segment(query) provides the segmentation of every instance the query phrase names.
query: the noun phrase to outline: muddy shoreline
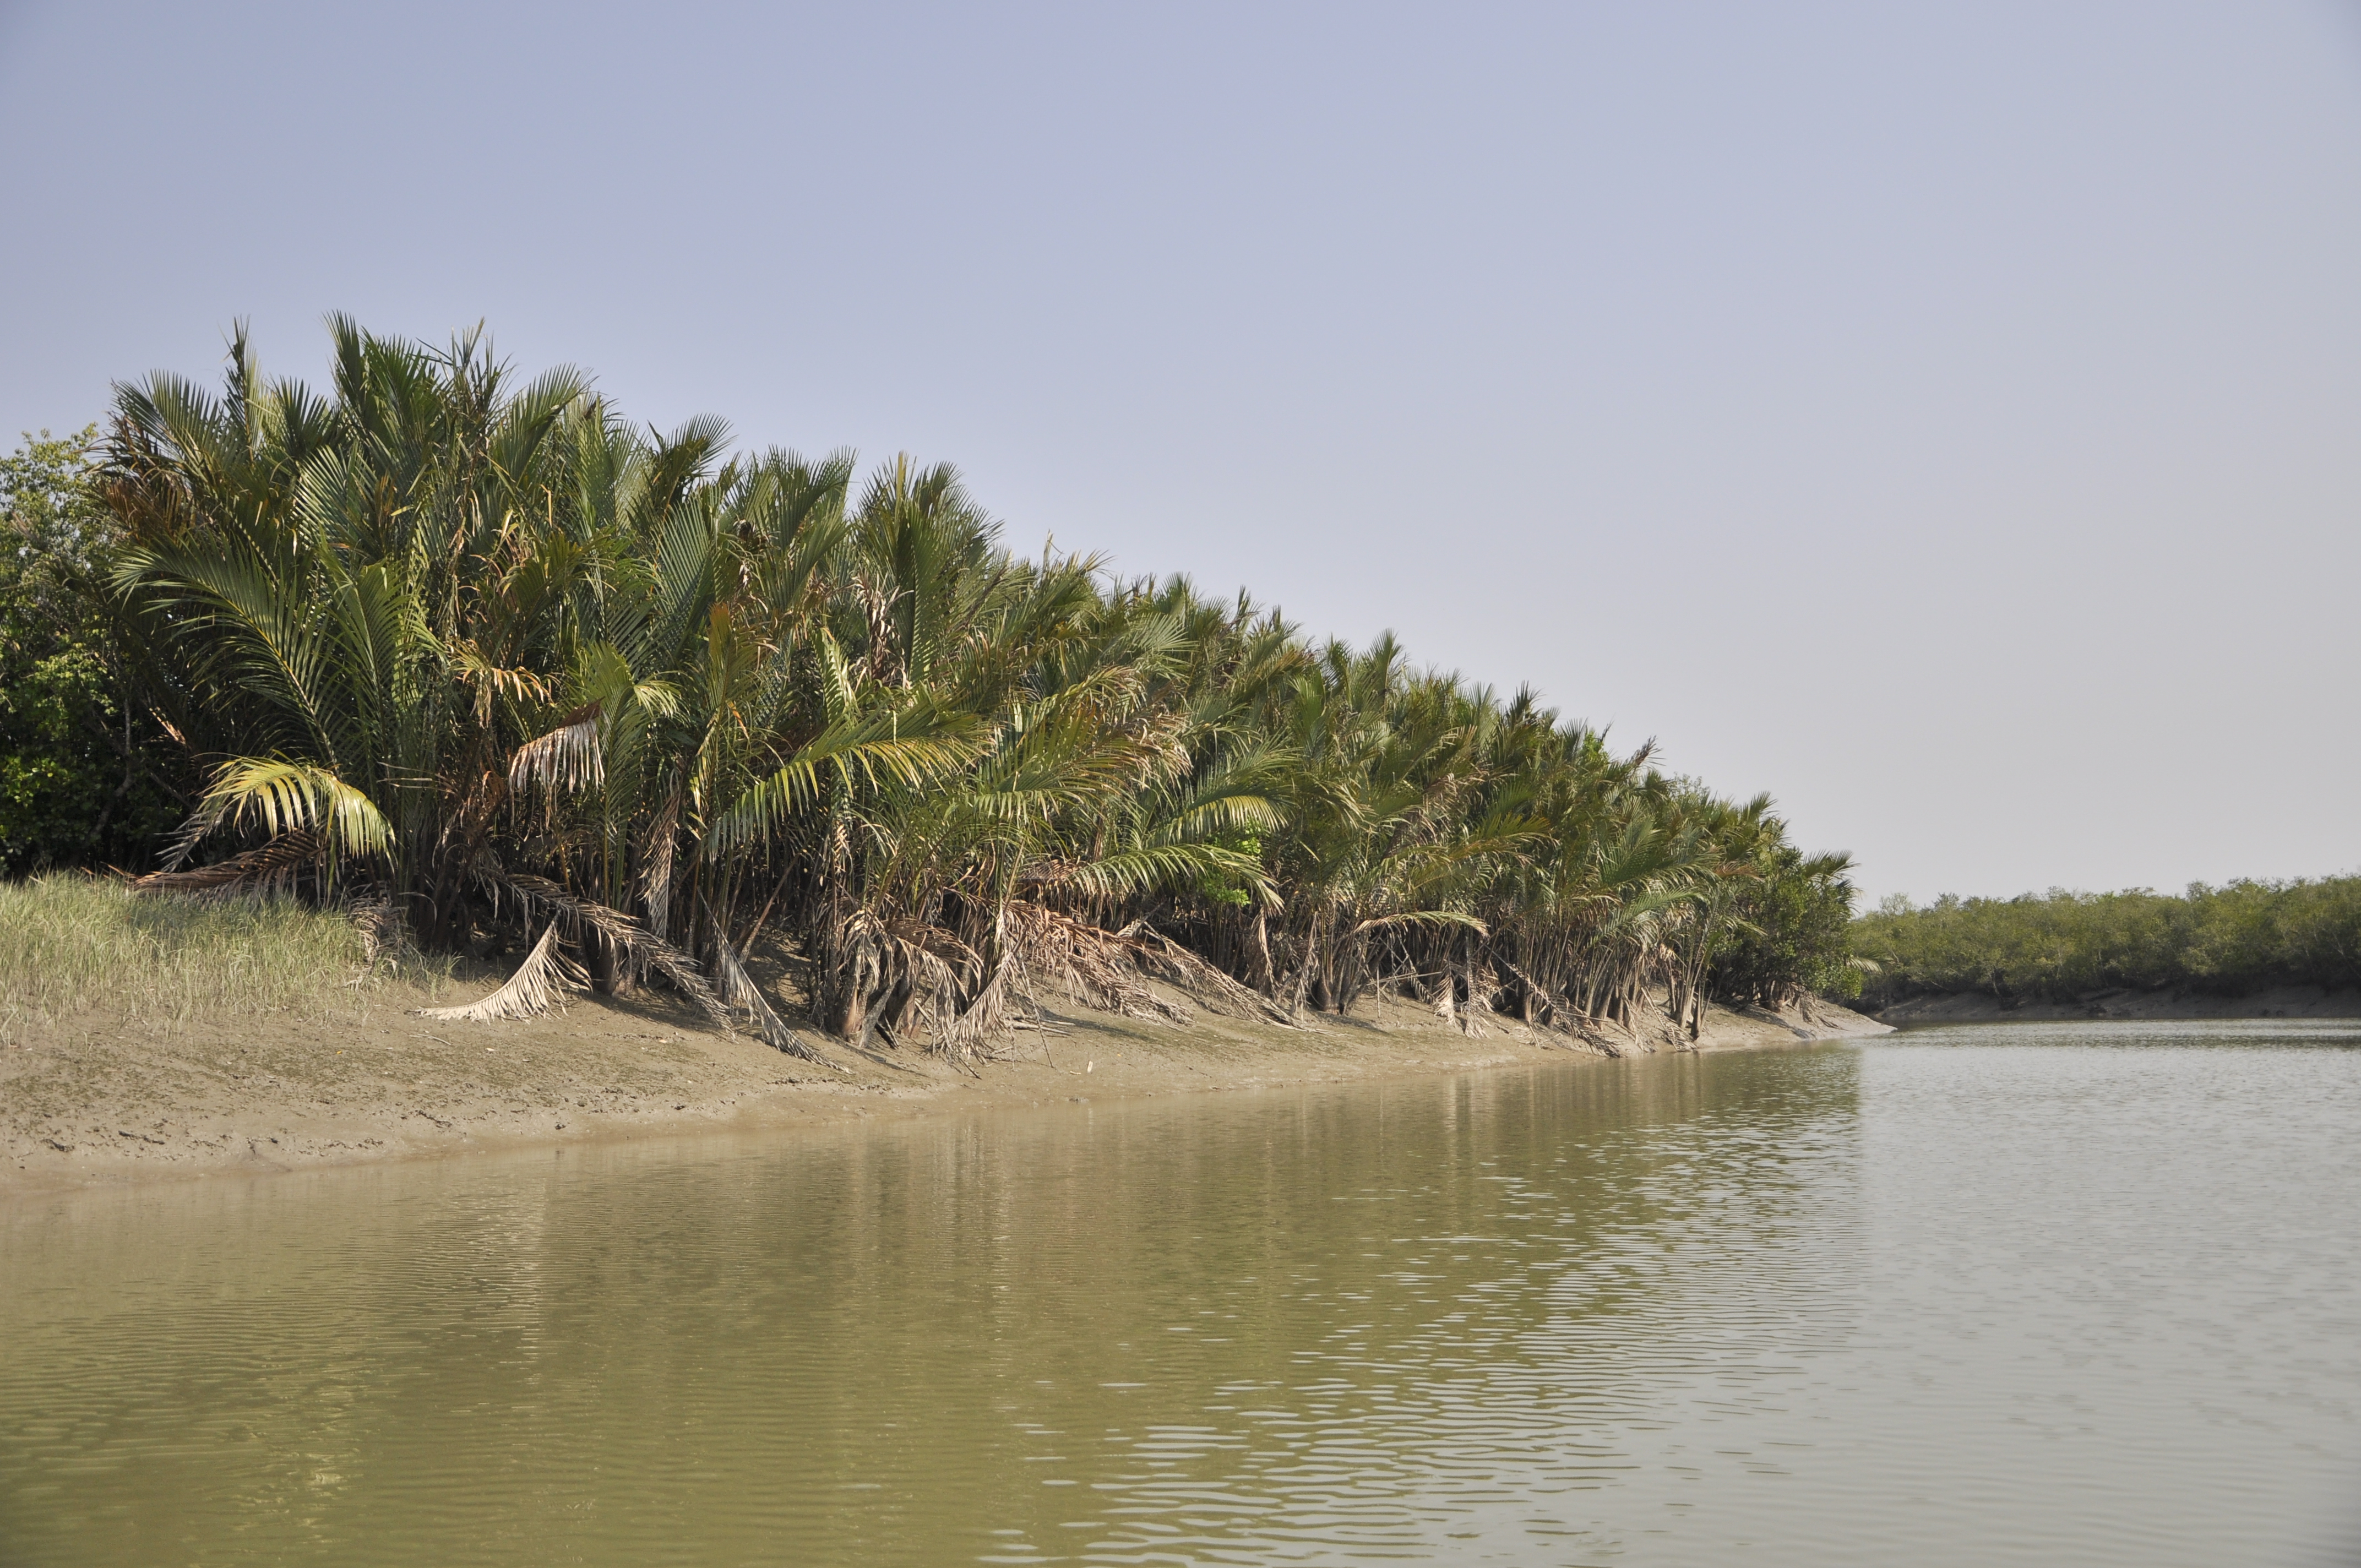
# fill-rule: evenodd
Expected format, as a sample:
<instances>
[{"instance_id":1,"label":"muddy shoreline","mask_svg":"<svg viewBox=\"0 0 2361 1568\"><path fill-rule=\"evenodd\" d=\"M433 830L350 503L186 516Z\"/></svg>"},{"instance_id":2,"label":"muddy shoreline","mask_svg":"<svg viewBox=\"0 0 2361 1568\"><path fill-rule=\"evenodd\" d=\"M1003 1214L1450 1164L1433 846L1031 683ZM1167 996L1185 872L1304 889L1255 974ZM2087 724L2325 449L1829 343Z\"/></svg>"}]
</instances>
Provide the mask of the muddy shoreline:
<instances>
[{"instance_id":1,"label":"muddy shoreline","mask_svg":"<svg viewBox=\"0 0 2361 1568\"><path fill-rule=\"evenodd\" d=\"M1992 1021L2026 1022L2106 1019L2164 1021L2177 1020L2361 1017L2361 991L2325 991L2316 987L2285 987L2233 997L2169 988L2148 991L2117 988L2053 1002L2001 999L1982 992L1929 994L1888 1004L1867 1015L1895 1027Z\"/></svg>"},{"instance_id":2,"label":"muddy shoreline","mask_svg":"<svg viewBox=\"0 0 2361 1568\"><path fill-rule=\"evenodd\" d=\"M1382 1000L1345 1019L1323 1015L1301 1030L1202 1013L1185 1026L1095 1014L1048 1015L1048 1030L1021 1033L1004 1058L964 1068L917 1050L861 1052L824 1044L825 1067L778 1053L744 1036L722 1033L661 998L578 1001L562 1013L522 1023L461 1025L423 1019L392 996L346 1016L212 1021L165 1030L89 1016L23 1034L0 1046L0 1193L241 1172L257 1173L708 1131L768 1131L1064 1102L1105 1102L1214 1091L1250 1091L1608 1057L1565 1036L1489 1017L1467 1032L1406 1001ZM1886 1024L1817 1003L1805 1015L1710 1009L1697 1048L1714 1052L1888 1032ZM1668 1027L1659 1038L1621 1037L1607 1043L1629 1055L1680 1048Z\"/></svg>"}]
</instances>

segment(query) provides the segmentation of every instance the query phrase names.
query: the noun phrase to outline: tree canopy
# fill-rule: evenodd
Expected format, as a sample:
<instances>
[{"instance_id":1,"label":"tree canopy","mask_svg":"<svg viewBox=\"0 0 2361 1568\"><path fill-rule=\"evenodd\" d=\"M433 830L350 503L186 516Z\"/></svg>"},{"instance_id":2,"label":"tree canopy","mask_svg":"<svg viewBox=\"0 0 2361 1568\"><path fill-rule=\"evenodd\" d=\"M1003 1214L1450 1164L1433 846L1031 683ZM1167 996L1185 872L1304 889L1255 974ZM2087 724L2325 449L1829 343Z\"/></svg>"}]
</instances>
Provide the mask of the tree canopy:
<instances>
[{"instance_id":1,"label":"tree canopy","mask_svg":"<svg viewBox=\"0 0 2361 1568\"><path fill-rule=\"evenodd\" d=\"M1311 640L1249 597L1208 597L1185 579L1123 579L1091 555L1016 555L953 469L898 457L862 475L850 453L733 452L721 422L700 418L665 435L635 428L576 370L521 379L471 335L436 350L334 320L328 389L263 378L241 334L216 391L163 374L124 388L88 470L65 487L81 544L52 550L97 641L91 708L187 795L149 886L201 890L281 884L346 901L422 946L526 953L541 967L577 961L599 986L667 982L804 1048L741 960L765 936L799 954L816 1022L846 1038L986 1050L1052 995L1130 1013L1175 1013L1184 997L1289 1021L1393 989L1467 1023L1492 1012L1576 1031L1659 1015L1693 1030L1709 992L1769 1003L1847 985L1848 861L1800 852L1765 799L1732 803L1542 706L1415 666L1389 637L1366 649ZM53 859L92 859L104 836L41 828ZM79 461L89 436L32 458L61 471Z\"/></svg>"},{"instance_id":2,"label":"tree canopy","mask_svg":"<svg viewBox=\"0 0 2361 1568\"><path fill-rule=\"evenodd\" d=\"M2361 985L2361 876L2280 882L2240 881L2218 886L2193 883L2181 896L2138 889L2101 894L2063 890L2004 899L1942 897L1925 908L1895 897L1855 923L1854 947L1871 967L1870 992L1881 1003L1926 993L1980 992L2004 1001L2065 1002L2114 990L2179 988L2237 996L2274 986L2312 985L2332 990Z\"/></svg>"}]
</instances>

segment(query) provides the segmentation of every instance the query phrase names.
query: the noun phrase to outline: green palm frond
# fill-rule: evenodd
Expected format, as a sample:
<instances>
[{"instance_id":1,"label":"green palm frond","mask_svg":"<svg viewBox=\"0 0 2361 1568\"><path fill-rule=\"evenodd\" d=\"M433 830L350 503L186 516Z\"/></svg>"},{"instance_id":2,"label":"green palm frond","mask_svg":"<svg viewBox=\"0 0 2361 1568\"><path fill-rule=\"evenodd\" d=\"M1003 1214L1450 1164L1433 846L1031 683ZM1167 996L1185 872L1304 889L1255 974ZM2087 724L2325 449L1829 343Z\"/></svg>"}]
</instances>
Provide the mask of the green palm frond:
<instances>
[{"instance_id":1,"label":"green palm frond","mask_svg":"<svg viewBox=\"0 0 2361 1568\"><path fill-rule=\"evenodd\" d=\"M1803 855L1769 797L1728 801L1542 704L1416 665L1390 635L1364 647L1312 640L1248 598L1210 599L1184 578L1118 580L1091 555L1016 554L953 468L895 456L858 485L851 454L730 453L726 425L699 417L666 435L632 422L572 369L522 375L478 331L427 347L333 318L327 392L265 378L241 330L216 388L159 375L121 390L97 488L115 522L110 601L137 701L193 757L234 759L213 772L181 848L232 822L276 833L273 871L314 837L334 854L379 856L390 893L423 913L427 942L467 940L487 864L520 867L501 886L602 912L586 927L629 946L652 934L720 966L761 930L785 931L817 956L824 1006L885 1005L917 969L961 992L924 1005L966 1040L1001 1015L1011 911L1075 950L1153 920L1170 936L1109 938L1117 968L1180 942L1239 963L1267 1002L1320 992L1336 1009L1389 979L1523 988L1522 1001L1625 1016L1653 994L1691 1017L1701 988L1856 973L1831 958L1852 897L1847 857Z\"/></svg>"},{"instance_id":2,"label":"green palm frond","mask_svg":"<svg viewBox=\"0 0 2361 1568\"><path fill-rule=\"evenodd\" d=\"M829 729L800 748L783 764L741 794L714 819L710 831L715 849L726 851L772 838L797 813L816 807L829 784L875 789L896 785L914 792L961 771L973 760L976 749L971 728L950 717L927 716L927 729L919 734L901 733L900 717L891 715Z\"/></svg>"},{"instance_id":3,"label":"green palm frond","mask_svg":"<svg viewBox=\"0 0 2361 1568\"><path fill-rule=\"evenodd\" d=\"M392 849L393 832L384 815L369 797L324 767L282 759L247 757L223 762L177 841L167 868L176 868L202 839L221 827L253 823L271 836L305 829L313 830L333 853L351 857L381 855Z\"/></svg>"}]
</instances>

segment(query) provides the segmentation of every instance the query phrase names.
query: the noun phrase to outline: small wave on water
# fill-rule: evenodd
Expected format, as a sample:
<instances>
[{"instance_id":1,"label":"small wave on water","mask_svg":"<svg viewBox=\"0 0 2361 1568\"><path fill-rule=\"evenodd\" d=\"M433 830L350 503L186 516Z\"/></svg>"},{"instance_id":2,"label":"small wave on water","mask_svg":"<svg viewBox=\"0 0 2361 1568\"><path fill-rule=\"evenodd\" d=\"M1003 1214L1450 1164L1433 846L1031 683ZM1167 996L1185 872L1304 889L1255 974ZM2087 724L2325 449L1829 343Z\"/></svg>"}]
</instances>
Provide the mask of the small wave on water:
<instances>
[{"instance_id":1,"label":"small wave on water","mask_svg":"<svg viewBox=\"0 0 2361 1568\"><path fill-rule=\"evenodd\" d=\"M73 1195L0 1209L0 1562L449 1563L2327 1563L2360 1539L2336 1513L2361 1469L2361 1065L2315 1027L1964 1025L1858 1047L1657 1060L968 1118L757 1142L724 1139Z\"/></svg>"}]
</instances>

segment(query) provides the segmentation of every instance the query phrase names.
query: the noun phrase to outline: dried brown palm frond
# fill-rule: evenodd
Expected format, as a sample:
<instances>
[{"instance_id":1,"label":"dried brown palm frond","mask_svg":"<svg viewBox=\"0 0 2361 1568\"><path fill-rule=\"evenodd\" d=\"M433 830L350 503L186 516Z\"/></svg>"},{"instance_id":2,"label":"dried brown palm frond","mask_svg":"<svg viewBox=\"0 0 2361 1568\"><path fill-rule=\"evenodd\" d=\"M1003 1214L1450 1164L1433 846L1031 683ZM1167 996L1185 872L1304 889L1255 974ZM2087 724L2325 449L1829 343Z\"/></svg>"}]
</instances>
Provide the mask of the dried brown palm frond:
<instances>
[{"instance_id":1,"label":"dried brown palm frond","mask_svg":"<svg viewBox=\"0 0 2361 1568\"><path fill-rule=\"evenodd\" d=\"M847 585L854 600L869 622L870 678L886 685L906 685L908 674L898 654L893 616L895 604L910 590L890 591L873 585L868 576L856 573Z\"/></svg>"},{"instance_id":2,"label":"dried brown palm frond","mask_svg":"<svg viewBox=\"0 0 2361 1568\"><path fill-rule=\"evenodd\" d=\"M627 970L638 979L652 971L662 975L693 1003L726 1027L730 1021L729 1010L686 952L655 937L631 916L604 905L579 897L552 881L528 874L509 875L491 865L486 871L487 880L522 900L528 910L539 907L567 922L579 936L594 933L613 947Z\"/></svg>"},{"instance_id":3,"label":"dried brown palm frond","mask_svg":"<svg viewBox=\"0 0 2361 1568\"><path fill-rule=\"evenodd\" d=\"M1039 905L1021 902L1009 905L1003 916L1003 942L1019 965L1027 990L1043 983L1056 986L1068 998L1095 1010L1184 1025L1193 1016L1185 1005L1159 995L1148 985L1139 959L1146 943L1089 925Z\"/></svg>"},{"instance_id":4,"label":"dried brown palm frond","mask_svg":"<svg viewBox=\"0 0 2361 1568\"><path fill-rule=\"evenodd\" d=\"M598 727L601 704L593 702L566 715L557 727L524 743L513 753L509 771L511 787L522 794L537 787L555 793L577 791L603 784L605 773Z\"/></svg>"},{"instance_id":5,"label":"dried brown palm frond","mask_svg":"<svg viewBox=\"0 0 2361 1568\"><path fill-rule=\"evenodd\" d=\"M717 976L720 999L729 1006L746 1009L758 1036L779 1051L832 1069L838 1065L826 1060L780 1017L725 941L717 938Z\"/></svg>"},{"instance_id":6,"label":"dried brown palm frond","mask_svg":"<svg viewBox=\"0 0 2361 1568\"><path fill-rule=\"evenodd\" d=\"M862 909L846 920L836 938L834 990L851 1002L840 1031L859 1043L876 1032L894 1044L907 1030L927 1035L929 1048L961 1060L976 1053L986 1042L1005 1032L997 994L985 976L983 959L952 933L918 921L885 919Z\"/></svg>"},{"instance_id":7,"label":"dried brown palm frond","mask_svg":"<svg viewBox=\"0 0 2361 1568\"><path fill-rule=\"evenodd\" d=\"M1065 979L1056 961L1060 948L1087 959L1074 972L1082 986L1070 994L1102 1010L1187 1022L1186 1006L1145 991L1144 981L1159 981L1216 1012L1293 1028L1305 1027L1279 1003L1252 990L1191 950L1141 920L1111 933L1034 905L1011 905L1020 936L1035 938L1021 949L1037 964L1046 952L1051 978ZM1143 992L1154 998L1144 1012L1121 1004ZM1093 986L1104 993L1094 1001Z\"/></svg>"},{"instance_id":8,"label":"dried brown palm frond","mask_svg":"<svg viewBox=\"0 0 2361 1568\"><path fill-rule=\"evenodd\" d=\"M931 1036L930 1047L962 1063L994 1056L997 1047L1018 1027L1038 1027L1038 1009L1031 1018L1019 1019L1011 1009L1010 964L1002 963L961 1008L939 1007L934 1011L939 1022ZM939 987L935 993L938 997L955 997L956 992Z\"/></svg>"},{"instance_id":9,"label":"dried brown palm frond","mask_svg":"<svg viewBox=\"0 0 2361 1568\"><path fill-rule=\"evenodd\" d=\"M401 906L381 893L372 893L353 903L348 912L351 922L362 939L365 959L372 963L380 957L406 947L409 939L406 925Z\"/></svg>"},{"instance_id":10,"label":"dried brown palm frond","mask_svg":"<svg viewBox=\"0 0 2361 1568\"><path fill-rule=\"evenodd\" d=\"M281 833L257 848L207 866L186 870L164 870L131 879L131 889L143 893L169 892L203 896L225 896L291 891L300 873L323 863L324 847L317 834L307 828Z\"/></svg>"},{"instance_id":11,"label":"dried brown palm frond","mask_svg":"<svg viewBox=\"0 0 2361 1568\"><path fill-rule=\"evenodd\" d=\"M1244 984L1179 943L1139 920L1116 934L1130 944L1135 962L1148 976L1183 989L1213 1009L1295 1029L1304 1026L1278 1003Z\"/></svg>"},{"instance_id":12,"label":"dried brown palm frond","mask_svg":"<svg viewBox=\"0 0 2361 1568\"><path fill-rule=\"evenodd\" d=\"M1491 999L1499 988L1498 975L1488 965L1480 962L1458 970L1458 976L1465 983L1467 995L1450 1020L1466 1036L1479 1037L1490 1033L1483 1021L1495 1015ZM1446 973L1444 989L1445 1000L1452 999L1456 984L1451 974Z\"/></svg>"},{"instance_id":13,"label":"dried brown palm frond","mask_svg":"<svg viewBox=\"0 0 2361 1568\"><path fill-rule=\"evenodd\" d=\"M997 1057L1019 1029L1049 1029L1028 987L1011 985L1011 978L1025 979L1025 968L1011 951L958 1012L944 1008L942 1021L930 1040L930 1047L961 1065Z\"/></svg>"},{"instance_id":14,"label":"dried brown palm frond","mask_svg":"<svg viewBox=\"0 0 2361 1568\"><path fill-rule=\"evenodd\" d=\"M472 1004L421 1009L421 1015L436 1020L482 1022L522 1019L540 1016L566 994L587 989L588 975L556 948L557 923L553 921L527 958L503 986Z\"/></svg>"},{"instance_id":15,"label":"dried brown palm frond","mask_svg":"<svg viewBox=\"0 0 2361 1568\"><path fill-rule=\"evenodd\" d=\"M1591 1048L1611 1058L1619 1058L1624 1053L1601 1032L1604 1022L1587 1014L1568 997L1543 983L1524 969L1504 957L1496 957L1499 964L1525 987L1530 994L1543 1003L1547 1014L1547 1019L1529 1018L1533 1026L1554 1029L1575 1036Z\"/></svg>"},{"instance_id":16,"label":"dried brown palm frond","mask_svg":"<svg viewBox=\"0 0 2361 1568\"><path fill-rule=\"evenodd\" d=\"M988 968L982 956L947 931L922 922L886 922L862 911L844 929L844 960L854 985L883 1003L865 1025L891 1033L906 1019L925 1030L929 1048L961 1061L986 1056L1018 1029L1045 1027L1040 1003L1055 995L1093 1010L1180 1025L1192 1020L1187 1003L1157 988L1157 981L1219 1011L1285 1024L1284 1011L1142 922L1113 933L1038 904L1019 901L1005 906L1000 920L999 961Z\"/></svg>"}]
</instances>

